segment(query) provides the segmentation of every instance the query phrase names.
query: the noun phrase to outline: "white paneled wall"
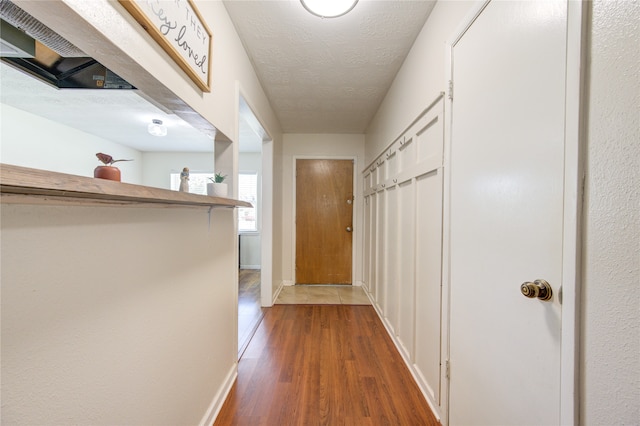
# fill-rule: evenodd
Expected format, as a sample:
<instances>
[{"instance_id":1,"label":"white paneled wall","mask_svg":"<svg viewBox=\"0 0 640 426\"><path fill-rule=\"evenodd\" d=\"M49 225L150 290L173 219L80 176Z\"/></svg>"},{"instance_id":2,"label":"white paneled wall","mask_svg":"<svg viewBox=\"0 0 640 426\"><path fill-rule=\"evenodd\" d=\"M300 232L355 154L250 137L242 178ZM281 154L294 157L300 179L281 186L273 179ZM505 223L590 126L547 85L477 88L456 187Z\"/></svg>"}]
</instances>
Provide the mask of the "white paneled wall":
<instances>
[{"instance_id":1,"label":"white paneled wall","mask_svg":"<svg viewBox=\"0 0 640 426\"><path fill-rule=\"evenodd\" d=\"M439 96L363 173L365 217L364 256L364 272L365 286L377 310L435 410L439 411L442 401L443 362L441 358L442 348L442 259L443 161L444 126L443 121L443 97Z\"/></svg>"},{"instance_id":2,"label":"white paneled wall","mask_svg":"<svg viewBox=\"0 0 640 426\"><path fill-rule=\"evenodd\" d=\"M416 216L415 229L416 240L415 245L416 254L415 271L415 299L416 303L415 328L415 352L414 363L426 385L429 395L436 404L440 406L440 396L441 308L442 297L441 293L442 235L442 167L415 178L416 192L416 207L414 211Z\"/></svg>"}]
</instances>

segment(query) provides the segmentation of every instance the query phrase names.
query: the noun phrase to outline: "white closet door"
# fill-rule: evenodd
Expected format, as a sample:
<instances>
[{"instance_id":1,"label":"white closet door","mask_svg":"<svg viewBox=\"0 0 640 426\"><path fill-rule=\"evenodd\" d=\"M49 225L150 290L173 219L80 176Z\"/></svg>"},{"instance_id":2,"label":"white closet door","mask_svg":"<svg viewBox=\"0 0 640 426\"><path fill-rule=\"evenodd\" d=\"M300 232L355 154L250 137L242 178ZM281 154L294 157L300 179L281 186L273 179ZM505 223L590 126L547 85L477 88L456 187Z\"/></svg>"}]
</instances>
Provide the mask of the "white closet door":
<instances>
[{"instance_id":1,"label":"white closet door","mask_svg":"<svg viewBox=\"0 0 640 426\"><path fill-rule=\"evenodd\" d=\"M451 378L449 403L451 424L555 425L560 423L561 309L560 288L562 284L564 191L567 3L560 1L491 1L454 46L452 52L454 97L452 103L450 257L451 284L450 339ZM553 295L550 300L530 299L521 294L521 283L543 279L551 285Z\"/></svg>"}]
</instances>

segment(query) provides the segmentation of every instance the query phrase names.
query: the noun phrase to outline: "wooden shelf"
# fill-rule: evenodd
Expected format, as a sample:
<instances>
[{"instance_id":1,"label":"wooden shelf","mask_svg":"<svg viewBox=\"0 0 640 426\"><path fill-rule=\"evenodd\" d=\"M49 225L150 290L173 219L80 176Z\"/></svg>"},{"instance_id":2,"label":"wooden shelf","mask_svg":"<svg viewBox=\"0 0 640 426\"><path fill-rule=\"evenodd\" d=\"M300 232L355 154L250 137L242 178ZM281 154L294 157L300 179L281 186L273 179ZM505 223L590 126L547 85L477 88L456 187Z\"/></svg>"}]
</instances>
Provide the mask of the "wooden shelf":
<instances>
[{"instance_id":1,"label":"wooden shelf","mask_svg":"<svg viewBox=\"0 0 640 426\"><path fill-rule=\"evenodd\" d=\"M83 203L116 204L139 204L165 206L225 207L229 208L240 207L251 207L250 203L233 199L200 195L124 183L112 181L21 167L12 165L0 164L0 192L2 196L2 202L22 202L29 199L71 201Z\"/></svg>"}]
</instances>

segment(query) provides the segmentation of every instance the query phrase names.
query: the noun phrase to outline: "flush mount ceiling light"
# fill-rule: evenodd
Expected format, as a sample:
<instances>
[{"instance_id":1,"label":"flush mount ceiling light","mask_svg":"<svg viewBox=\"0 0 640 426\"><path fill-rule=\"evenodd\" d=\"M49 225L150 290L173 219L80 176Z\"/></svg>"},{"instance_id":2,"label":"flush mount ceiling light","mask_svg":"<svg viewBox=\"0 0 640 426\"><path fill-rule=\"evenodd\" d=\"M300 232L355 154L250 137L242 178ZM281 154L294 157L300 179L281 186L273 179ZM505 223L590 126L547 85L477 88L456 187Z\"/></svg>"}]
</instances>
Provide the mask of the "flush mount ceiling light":
<instances>
[{"instance_id":1,"label":"flush mount ceiling light","mask_svg":"<svg viewBox=\"0 0 640 426\"><path fill-rule=\"evenodd\" d=\"M148 131L151 135L158 136L166 136L167 134L167 127L163 125L162 121L157 119L153 119L151 124L148 125Z\"/></svg>"},{"instance_id":2,"label":"flush mount ceiling light","mask_svg":"<svg viewBox=\"0 0 640 426\"><path fill-rule=\"evenodd\" d=\"M305 9L314 15L324 18L333 18L345 15L353 9L359 0L299 0Z\"/></svg>"}]
</instances>

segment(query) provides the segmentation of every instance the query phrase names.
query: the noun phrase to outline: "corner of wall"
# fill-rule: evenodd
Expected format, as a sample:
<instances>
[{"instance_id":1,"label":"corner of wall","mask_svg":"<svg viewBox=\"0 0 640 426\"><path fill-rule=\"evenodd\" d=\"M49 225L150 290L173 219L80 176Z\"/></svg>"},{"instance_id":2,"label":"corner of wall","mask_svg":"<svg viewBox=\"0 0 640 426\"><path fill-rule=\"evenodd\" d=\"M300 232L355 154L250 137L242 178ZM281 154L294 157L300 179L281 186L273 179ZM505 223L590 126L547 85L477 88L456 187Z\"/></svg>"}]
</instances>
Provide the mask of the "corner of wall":
<instances>
[{"instance_id":1,"label":"corner of wall","mask_svg":"<svg viewBox=\"0 0 640 426\"><path fill-rule=\"evenodd\" d=\"M230 370L218 392L217 392L208 408L199 424L201 426L210 426L214 423L237 378L238 364L236 363Z\"/></svg>"}]
</instances>

